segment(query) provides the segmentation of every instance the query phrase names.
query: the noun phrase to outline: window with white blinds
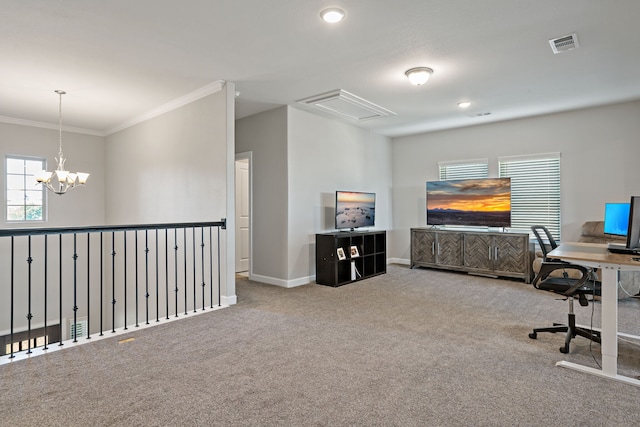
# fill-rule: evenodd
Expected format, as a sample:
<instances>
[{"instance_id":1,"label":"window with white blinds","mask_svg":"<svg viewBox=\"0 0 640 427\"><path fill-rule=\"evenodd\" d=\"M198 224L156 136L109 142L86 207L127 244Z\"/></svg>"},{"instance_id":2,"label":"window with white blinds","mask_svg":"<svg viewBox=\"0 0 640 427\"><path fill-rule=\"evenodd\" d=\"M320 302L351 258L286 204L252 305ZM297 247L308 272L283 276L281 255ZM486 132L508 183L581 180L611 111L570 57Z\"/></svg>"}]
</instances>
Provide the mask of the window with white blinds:
<instances>
[{"instance_id":1,"label":"window with white blinds","mask_svg":"<svg viewBox=\"0 0 640 427\"><path fill-rule=\"evenodd\" d=\"M443 162L438 162L439 172L439 180L473 179L488 178L488 159L479 159L477 160L451 161Z\"/></svg>"},{"instance_id":2,"label":"window with white blinds","mask_svg":"<svg viewBox=\"0 0 640 427\"><path fill-rule=\"evenodd\" d=\"M560 212L561 208L560 189L560 153L548 153L539 155L504 157L498 158L499 164L499 177L511 177L511 230L530 233L531 225L543 225L547 227L557 241L561 240L561 223Z\"/></svg>"}]
</instances>

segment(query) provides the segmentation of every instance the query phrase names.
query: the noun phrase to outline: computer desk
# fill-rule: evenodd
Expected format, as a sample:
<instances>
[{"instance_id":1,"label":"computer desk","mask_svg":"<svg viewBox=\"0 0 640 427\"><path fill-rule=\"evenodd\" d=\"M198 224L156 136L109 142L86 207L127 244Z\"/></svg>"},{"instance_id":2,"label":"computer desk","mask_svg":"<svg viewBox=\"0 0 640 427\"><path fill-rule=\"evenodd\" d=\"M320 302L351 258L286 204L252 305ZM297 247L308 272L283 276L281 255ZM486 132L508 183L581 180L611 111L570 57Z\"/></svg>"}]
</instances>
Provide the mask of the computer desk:
<instances>
[{"instance_id":1,"label":"computer desk","mask_svg":"<svg viewBox=\"0 0 640 427\"><path fill-rule=\"evenodd\" d=\"M615 254L608 251L606 244L575 243L562 243L548 254L548 257L561 259L585 266L599 269L602 283L601 296L601 314L602 318L601 335L602 369L597 369L566 361L557 362L556 365L640 386L640 380L618 374L617 368L618 354L618 335L640 340L640 336L618 333L618 286L619 272L625 270L640 270L640 262L632 259L640 256L640 255Z\"/></svg>"}]
</instances>

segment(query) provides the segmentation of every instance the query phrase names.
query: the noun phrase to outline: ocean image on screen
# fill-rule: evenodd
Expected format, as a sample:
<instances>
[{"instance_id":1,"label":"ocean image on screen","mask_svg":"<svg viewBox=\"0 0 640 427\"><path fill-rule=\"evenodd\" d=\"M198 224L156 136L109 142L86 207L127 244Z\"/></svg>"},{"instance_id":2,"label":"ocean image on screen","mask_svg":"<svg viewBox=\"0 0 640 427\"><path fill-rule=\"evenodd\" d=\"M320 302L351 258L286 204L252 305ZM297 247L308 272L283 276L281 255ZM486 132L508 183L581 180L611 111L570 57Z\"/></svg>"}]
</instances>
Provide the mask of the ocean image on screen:
<instances>
[{"instance_id":1,"label":"ocean image on screen","mask_svg":"<svg viewBox=\"0 0 640 427\"><path fill-rule=\"evenodd\" d=\"M375 193L345 192L337 192L336 197L336 228L347 228L370 227L374 225L375 221Z\"/></svg>"},{"instance_id":2,"label":"ocean image on screen","mask_svg":"<svg viewBox=\"0 0 640 427\"><path fill-rule=\"evenodd\" d=\"M455 225L501 227L510 227L511 198L510 189L510 178L497 178L495 179L479 179L457 180L427 182L427 225Z\"/></svg>"}]
</instances>

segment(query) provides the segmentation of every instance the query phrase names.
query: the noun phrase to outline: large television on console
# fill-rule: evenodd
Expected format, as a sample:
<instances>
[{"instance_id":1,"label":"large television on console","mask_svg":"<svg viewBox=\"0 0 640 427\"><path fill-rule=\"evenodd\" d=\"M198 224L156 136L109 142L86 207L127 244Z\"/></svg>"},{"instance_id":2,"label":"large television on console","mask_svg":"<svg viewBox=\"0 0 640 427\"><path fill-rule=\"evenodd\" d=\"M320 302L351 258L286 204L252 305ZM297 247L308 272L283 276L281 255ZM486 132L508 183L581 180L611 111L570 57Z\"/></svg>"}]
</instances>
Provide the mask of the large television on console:
<instances>
[{"instance_id":1,"label":"large television on console","mask_svg":"<svg viewBox=\"0 0 640 427\"><path fill-rule=\"evenodd\" d=\"M336 191L335 206L335 229L348 229L352 230L363 227L373 227L375 224L375 201L376 197L375 193L366 192L344 191Z\"/></svg>"},{"instance_id":2,"label":"large television on console","mask_svg":"<svg viewBox=\"0 0 640 427\"><path fill-rule=\"evenodd\" d=\"M628 233L630 207L630 203L605 203L604 220L604 233L609 235L624 236L626 237Z\"/></svg>"},{"instance_id":3,"label":"large television on console","mask_svg":"<svg viewBox=\"0 0 640 427\"><path fill-rule=\"evenodd\" d=\"M484 179L474 179L431 181L426 183L426 197L427 225L501 227L511 227L511 178L486 178Z\"/></svg>"}]
</instances>

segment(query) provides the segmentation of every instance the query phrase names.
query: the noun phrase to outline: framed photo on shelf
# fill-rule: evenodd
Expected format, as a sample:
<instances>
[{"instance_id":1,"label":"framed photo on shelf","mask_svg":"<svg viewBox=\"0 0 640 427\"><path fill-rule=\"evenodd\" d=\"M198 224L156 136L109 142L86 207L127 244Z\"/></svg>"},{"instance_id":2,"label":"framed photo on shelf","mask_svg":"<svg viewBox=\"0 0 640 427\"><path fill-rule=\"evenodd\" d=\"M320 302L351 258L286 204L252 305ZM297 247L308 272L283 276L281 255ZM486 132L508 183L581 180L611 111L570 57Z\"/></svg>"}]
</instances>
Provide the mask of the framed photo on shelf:
<instances>
[{"instance_id":1,"label":"framed photo on shelf","mask_svg":"<svg viewBox=\"0 0 640 427\"><path fill-rule=\"evenodd\" d=\"M354 245L350 247L350 251L351 257L352 258L361 256L359 254L358 247Z\"/></svg>"},{"instance_id":2,"label":"framed photo on shelf","mask_svg":"<svg viewBox=\"0 0 640 427\"><path fill-rule=\"evenodd\" d=\"M337 250L337 255L339 260L345 260L346 258L345 252L343 248L342 247L338 247Z\"/></svg>"}]
</instances>

